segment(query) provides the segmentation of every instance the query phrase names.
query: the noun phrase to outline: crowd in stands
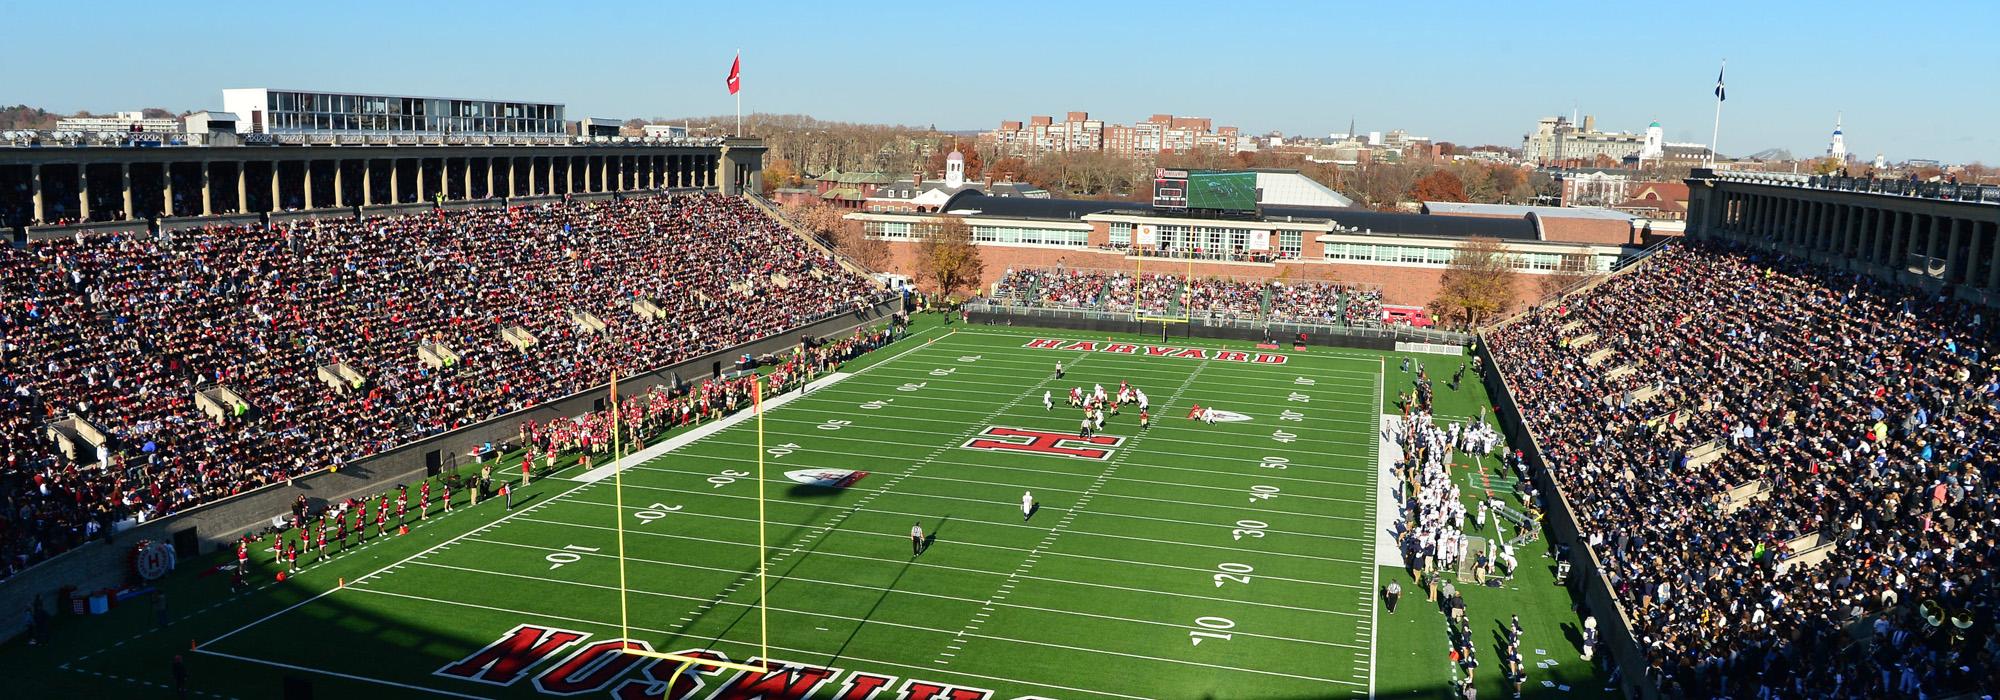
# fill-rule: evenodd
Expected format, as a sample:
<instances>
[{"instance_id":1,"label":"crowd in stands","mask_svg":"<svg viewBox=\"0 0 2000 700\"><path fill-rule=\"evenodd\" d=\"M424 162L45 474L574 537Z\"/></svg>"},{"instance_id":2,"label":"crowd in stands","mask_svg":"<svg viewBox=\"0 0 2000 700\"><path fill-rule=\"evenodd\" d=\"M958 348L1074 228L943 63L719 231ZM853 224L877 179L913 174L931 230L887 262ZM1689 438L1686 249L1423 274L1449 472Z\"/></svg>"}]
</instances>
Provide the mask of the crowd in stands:
<instances>
[{"instance_id":1,"label":"crowd in stands","mask_svg":"<svg viewBox=\"0 0 2000 700\"><path fill-rule=\"evenodd\" d=\"M5 573L71 547L117 520L154 518L602 384L609 373L653 369L856 309L873 298L868 285L743 201L709 193L276 224L211 226L165 231L159 235L95 234L0 250L0 545ZM74 415L104 429L113 440L104 460L63 458L44 434L44 423ZM227 385L253 408L217 424L201 414L192 400L197 387ZM425 341L448 348L459 359L436 369L418 362L415 348ZM364 378L336 389L318 378L319 367L344 362ZM524 352L501 340L502 329L522 328L538 342ZM633 313L635 300L649 300L666 313L663 321ZM593 314L609 327L593 332L572 319L578 311Z\"/></svg>"},{"instance_id":2,"label":"crowd in stands","mask_svg":"<svg viewBox=\"0 0 2000 700\"><path fill-rule=\"evenodd\" d=\"M1651 680L1673 697L1804 698L1937 698L2000 687L1994 630L2000 560L2000 495L1991 486L2000 473L2000 377L1992 310L1771 253L1689 242L1664 249L1637 268L1489 334L1487 342L1597 559L1631 623ZM1718 459L1690 459L1698 447L1722 450Z\"/></svg>"},{"instance_id":3,"label":"crowd in stands","mask_svg":"<svg viewBox=\"0 0 2000 700\"><path fill-rule=\"evenodd\" d=\"M1256 318L1294 323L1378 327L1384 324L1380 290L1338 283L1311 281L1244 281L1215 278L1187 278L1172 274L1146 273L1141 280L1125 271L1010 269L997 284L994 302L1012 305L1176 315L1189 308L1194 314L1220 318Z\"/></svg>"}]
</instances>

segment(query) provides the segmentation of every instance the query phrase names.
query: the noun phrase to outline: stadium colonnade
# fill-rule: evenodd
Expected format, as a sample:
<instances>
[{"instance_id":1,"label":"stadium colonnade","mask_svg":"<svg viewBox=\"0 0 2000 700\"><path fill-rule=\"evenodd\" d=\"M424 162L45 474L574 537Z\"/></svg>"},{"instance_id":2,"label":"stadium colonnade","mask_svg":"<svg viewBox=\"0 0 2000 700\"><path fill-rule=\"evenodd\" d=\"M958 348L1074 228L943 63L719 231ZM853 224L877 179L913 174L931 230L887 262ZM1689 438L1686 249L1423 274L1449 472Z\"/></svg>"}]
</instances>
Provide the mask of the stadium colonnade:
<instances>
[{"instance_id":1,"label":"stadium colonnade","mask_svg":"<svg viewBox=\"0 0 2000 700\"><path fill-rule=\"evenodd\" d=\"M524 145L281 145L121 147L0 146L0 228L32 233L60 225L184 218L519 197L687 188L713 189L728 194L760 191L764 147L760 139L730 138L714 143L555 143Z\"/></svg>"}]
</instances>

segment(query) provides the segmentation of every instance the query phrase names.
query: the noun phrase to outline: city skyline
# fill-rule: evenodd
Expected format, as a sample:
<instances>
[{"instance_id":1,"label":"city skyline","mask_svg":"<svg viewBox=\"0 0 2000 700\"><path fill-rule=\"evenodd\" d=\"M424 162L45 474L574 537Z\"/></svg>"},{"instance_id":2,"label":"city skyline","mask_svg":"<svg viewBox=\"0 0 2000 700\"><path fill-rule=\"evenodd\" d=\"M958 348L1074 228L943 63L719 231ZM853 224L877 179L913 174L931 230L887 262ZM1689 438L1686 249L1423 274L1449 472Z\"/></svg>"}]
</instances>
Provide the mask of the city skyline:
<instances>
[{"instance_id":1,"label":"city skyline","mask_svg":"<svg viewBox=\"0 0 2000 700\"><path fill-rule=\"evenodd\" d=\"M2000 7L1964 6L1943 19L1859 4L1675 5L1671 14L1646 4L1556 15L1557 6L1500 7L1448 2L1451 24L1424 24L1368 6L1277 2L1248 5L1216 31L1216 5L1176 2L1066 8L1054 26L1047 15L958 5L914 17L841 12L781 3L746 20L719 7L693 6L655 13L638 6L597 14L550 14L544 6L507 2L413 6L361 1L337 14L282 7L260 8L256 31L210 29L215 18L140 12L136 3L95 3L90 27L113 36L186 36L186 44L144 40L131 52L77 52L72 34L35 33L17 39L22 54L62 58L9 76L0 101L63 111L107 112L153 106L179 110L218 109L222 89L257 86L560 102L571 117L651 118L729 114L736 106L723 84L732 56L743 50L744 112L808 114L821 119L977 131L1030 115L1085 111L1108 122L1133 123L1156 113L1203 116L1254 133L1325 136L1356 120L1362 131L1400 129L1459 144L1517 146L1539 117L1591 113L1602 130L1637 132L1657 118L1672 142L1707 143L1713 110L1714 72L1727 57L1729 90L1718 149L1731 157L1777 147L1803 158L1823 153L1838 112L1855 157L2000 163L2000 139L1979 118L2000 111L2000 92L1963 86L1961 62L1948 51L1891 52L1862 61L1838 39L1863 28L1886 40L1921 36L1927 46L1977 46L1979 27L2000 25ZM19 7L21 26L57 26L80 10L71 5ZM1111 34L1147 37L1143 46L1110 48Z\"/></svg>"}]
</instances>

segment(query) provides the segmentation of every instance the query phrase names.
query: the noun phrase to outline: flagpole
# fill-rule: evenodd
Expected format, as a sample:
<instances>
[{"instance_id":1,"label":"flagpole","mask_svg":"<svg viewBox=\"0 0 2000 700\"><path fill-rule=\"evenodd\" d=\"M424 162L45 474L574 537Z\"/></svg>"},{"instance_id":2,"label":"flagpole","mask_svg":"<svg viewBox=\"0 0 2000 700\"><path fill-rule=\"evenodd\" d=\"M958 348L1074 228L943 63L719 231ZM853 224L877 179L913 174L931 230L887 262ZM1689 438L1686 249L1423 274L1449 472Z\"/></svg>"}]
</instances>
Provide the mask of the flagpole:
<instances>
[{"instance_id":1,"label":"flagpole","mask_svg":"<svg viewBox=\"0 0 2000 700\"><path fill-rule=\"evenodd\" d=\"M1719 121L1724 95L1719 91L1724 89L1724 83L1721 77L1726 70L1726 59L1723 59L1718 79L1718 91L1716 95L1715 112L1710 145L1709 162L1710 168L1714 167L1717 156L1717 146L1719 134Z\"/></svg>"},{"instance_id":2,"label":"flagpole","mask_svg":"<svg viewBox=\"0 0 2000 700\"><path fill-rule=\"evenodd\" d=\"M742 99L740 79L740 49L737 50L736 60L738 68L738 78L736 94L736 137L742 137Z\"/></svg>"}]
</instances>

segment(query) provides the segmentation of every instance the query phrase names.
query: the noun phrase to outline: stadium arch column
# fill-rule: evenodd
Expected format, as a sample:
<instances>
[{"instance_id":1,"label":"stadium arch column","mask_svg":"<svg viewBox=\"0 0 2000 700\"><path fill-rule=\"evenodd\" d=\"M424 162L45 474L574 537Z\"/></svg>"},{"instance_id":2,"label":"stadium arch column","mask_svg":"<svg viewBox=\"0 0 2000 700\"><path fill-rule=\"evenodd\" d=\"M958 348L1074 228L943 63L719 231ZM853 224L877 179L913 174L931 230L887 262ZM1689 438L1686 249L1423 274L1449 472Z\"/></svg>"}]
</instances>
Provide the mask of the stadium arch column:
<instances>
[{"instance_id":1,"label":"stadium arch column","mask_svg":"<svg viewBox=\"0 0 2000 700\"><path fill-rule=\"evenodd\" d=\"M200 213L203 217L212 215L210 182L213 161L204 160L199 162L201 199L200 204Z\"/></svg>"},{"instance_id":2,"label":"stadium arch column","mask_svg":"<svg viewBox=\"0 0 2000 700\"><path fill-rule=\"evenodd\" d=\"M349 199L345 197L344 184L344 173L346 160L336 159L332 162L333 170L333 187L332 206L337 207L346 207Z\"/></svg>"},{"instance_id":3,"label":"stadium arch column","mask_svg":"<svg viewBox=\"0 0 2000 700\"><path fill-rule=\"evenodd\" d=\"M136 218L133 213L133 200L131 184L130 162L120 162L119 167L119 189L121 193L122 206L120 220L130 220Z\"/></svg>"},{"instance_id":4,"label":"stadium arch column","mask_svg":"<svg viewBox=\"0 0 2000 700\"><path fill-rule=\"evenodd\" d=\"M43 206L44 202L41 167L41 163L30 163L31 202L30 219L30 224L39 223L43 218Z\"/></svg>"},{"instance_id":5,"label":"stadium arch column","mask_svg":"<svg viewBox=\"0 0 2000 700\"><path fill-rule=\"evenodd\" d=\"M1950 220L1951 228L1951 237L1947 254L1945 282L1951 285L1962 284L1965 258L1964 248L1970 221L1962 218L1955 218Z\"/></svg>"},{"instance_id":6,"label":"stadium arch column","mask_svg":"<svg viewBox=\"0 0 2000 700\"><path fill-rule=\"evenodd\" d=\"M78 161L76 168L77 191L79 195L79 212L81 221L88 222L92 219L90 180L88 176L88 162Z\"/></svg>"},{"instance_id":7,"label":"stadium arch column","mask_svg":"<svg viewBox=\"0 0 2000 700\"><path fill-rule=\"evenodd\" d=\"M302 208L308 210L314 209L320 203L315 200L315 188L316 180L313 167L314 161L310 159L306 159L301 162L302 176Z\"/></svg>"},{"instance_id":8,"label":"stadium arch column","mask_svg":"<svg viewBox=\"0 0 2000 700\"><path fill-rule=\"evenodd\" d=\"M1994 235L1975 235L1974 241L1985 241L1985 257L1990 259L1984 283L1986 289L1992 290L2000 287L2000 244L2000 228L2000 224L1992 228ZM1982 223L1981 228L1988 228ZM1979 259L1973 258L1974 262Z\"/></svg>"}]
</instances>

